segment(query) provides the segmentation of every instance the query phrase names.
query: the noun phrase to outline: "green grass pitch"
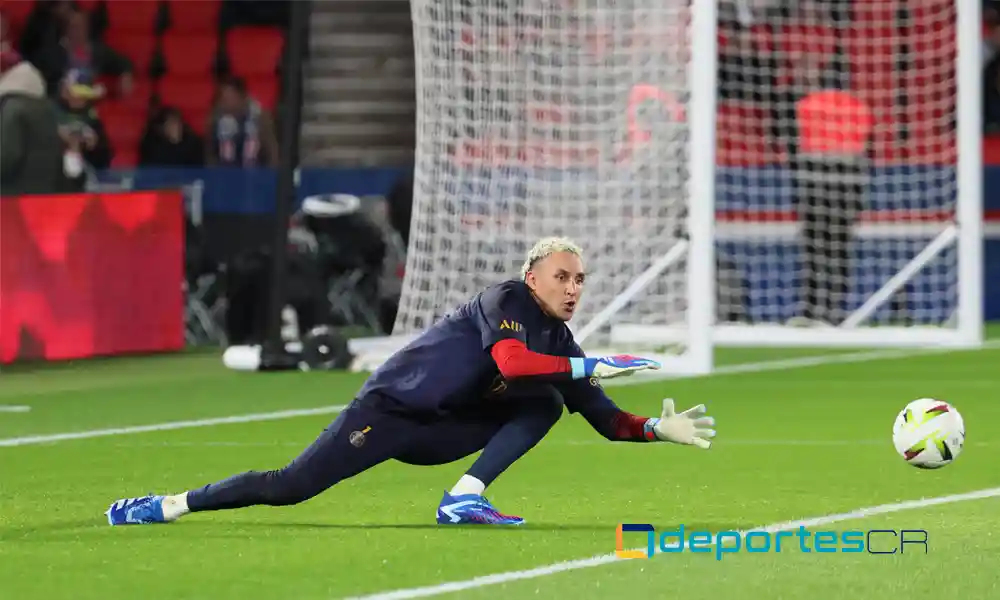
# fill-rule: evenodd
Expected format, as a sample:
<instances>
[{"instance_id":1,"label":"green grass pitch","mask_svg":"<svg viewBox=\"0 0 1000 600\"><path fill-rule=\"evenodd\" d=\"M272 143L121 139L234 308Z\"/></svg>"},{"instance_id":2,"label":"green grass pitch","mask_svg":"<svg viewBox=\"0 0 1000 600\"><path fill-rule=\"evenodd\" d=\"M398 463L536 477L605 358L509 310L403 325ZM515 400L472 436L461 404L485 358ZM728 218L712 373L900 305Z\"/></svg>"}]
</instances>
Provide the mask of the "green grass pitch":
<instances>
[{"instance_id":1,"label":"green grass pitch","mask_svg":"<svg viewBox=\"0 0 1000 600\"><path fill-rule=\"evenodd\" d=\"M246 470L280 467L309 443L335 415L330 414L4 447L11 438L346 404L362 382L362 375L338 373L243 374L223 370L218 356L201 354L108 360L5 371L0 377L0 405L30 405L30 412L0 412L0 598L15 600L222 599L328 600L462 581L493 574L521 571L613 552L617 523L652 523L659 531L679 525L713 531L748 528L915 499L1000 487L1000 349L984 349L609 387L609 392L626 410L655 415L664 396L675 397L679 409L704 401L718 421L719 438L710 452L661 444L612 444L595 434L580 416L565 416L545 440L497 481L487 494L501 510L527 518L523 528L440 528L433 523L438 500L473 459L430 469L387 463L301 505L192 515L171 525L111 528L102 513L118 497L177 492ZM927 529L929 552L900 555L781 553L725 555L683 553L610 563L444 594L453 598L672 598L697 599L1000 598L995 559L1000 550L1000 497L919 508L834 523L822 529ZM960 409L967 423L967 448L953 465L935 472L906 466L891 447L890 430L895 415L908 400L928 396L950 401ZM804 355L799 351L719 351L719 363L757 362Z\"/></svg>"}]
</instances>

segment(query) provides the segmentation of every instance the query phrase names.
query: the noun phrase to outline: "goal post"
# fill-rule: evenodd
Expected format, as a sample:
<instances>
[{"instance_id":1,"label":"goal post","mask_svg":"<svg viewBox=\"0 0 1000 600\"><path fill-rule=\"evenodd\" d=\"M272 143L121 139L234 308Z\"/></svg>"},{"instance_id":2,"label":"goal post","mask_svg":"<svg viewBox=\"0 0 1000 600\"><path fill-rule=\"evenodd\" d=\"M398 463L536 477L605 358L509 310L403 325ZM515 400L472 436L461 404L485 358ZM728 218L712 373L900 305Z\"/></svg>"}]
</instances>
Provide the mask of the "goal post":
<instances>
[{"instance_id":1,"label":"goal post","mask_svg":"<svg viewBox=\"0 0 1000 600\"><path fill-rule=\"evenodd\" d=\"M979 31L979 3L956 0L871 0L853 3L840 14L817 15L810 0L790 4L767 0L485 0L412 0L417 90L417 139L411 236L399 309L392 337L351 340L361 368L368 368L489 284L515 276L529 246L542 236L567 235L583 245L588 276L584 300L570 328L588 352L640 351L663 359L671 372L710 373L717 346L978 346L982 341L982 180L979 37L956 32Z\"/></svg>"}]
</instances>

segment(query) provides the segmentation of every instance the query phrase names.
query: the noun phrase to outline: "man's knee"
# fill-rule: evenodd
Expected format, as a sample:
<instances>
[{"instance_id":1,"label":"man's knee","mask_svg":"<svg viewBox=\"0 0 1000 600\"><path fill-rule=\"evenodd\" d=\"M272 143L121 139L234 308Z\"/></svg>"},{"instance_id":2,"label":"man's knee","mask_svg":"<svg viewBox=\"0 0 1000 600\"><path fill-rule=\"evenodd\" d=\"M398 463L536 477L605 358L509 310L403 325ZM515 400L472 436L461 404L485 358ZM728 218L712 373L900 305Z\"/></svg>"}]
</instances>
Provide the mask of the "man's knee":
<instances>
[{"instance_id":1,"label":"man's knee","mask_svg":"<svg viewBox=\"0 0 1000 600\"><path fill-rule=\"evenodd\" d=\"M553 386L545 386L542 392L536 396L526 400L525 409L535 414L537 414L540 420L546 422L549 426L553 425L561 418L564 407L564 399L561 393Z\"/></svg>"}]
</instances>

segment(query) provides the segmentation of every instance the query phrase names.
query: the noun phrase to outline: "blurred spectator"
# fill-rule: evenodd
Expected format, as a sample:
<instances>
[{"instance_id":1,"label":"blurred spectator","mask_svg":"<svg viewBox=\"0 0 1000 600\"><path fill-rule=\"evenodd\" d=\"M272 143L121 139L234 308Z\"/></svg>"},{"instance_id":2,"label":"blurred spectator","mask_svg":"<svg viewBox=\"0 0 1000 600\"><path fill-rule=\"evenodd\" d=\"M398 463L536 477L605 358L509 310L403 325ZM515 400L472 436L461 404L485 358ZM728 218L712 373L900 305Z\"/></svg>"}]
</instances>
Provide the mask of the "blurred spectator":
<instances>
[{"instance_id":1,"label":"blurred spectator","mask_svg":"<svg viewBox=\"0 0 1000 600\"><path fill-rule=\"evenodd\" d=\"M207 165L252 167L263 166L278 167L279 150L273 118L256 100L248 95L244 82L238 78L229 78L219 83L213 110L206 127L205 148Z\"/></svg>"},{"instance_id":2,"label":"blurred spectator","mask_svg":"<svg viewBox=\"0 0 1000 600\"><path fill-rule=\"evenodd\" d=\"M983 7L983 19L984 23L983 32L983 65L988 66L997 56L999 50L1000 52L1000 14L994 1L986 1Z\"/></svg>"},{"instance_id":3,"label":"blurred spectator","mask_svg":"<svg viewBox=\"0 0 1000 600\"><path fill-rule=\"evenodd\" d=\"M94 105L94 94L88 86L78 84L70 74L62 83L57 104L59 109L59 134L63 141L68 154L73 157L79 157L85 165L95 170L103 170L109 168L112 160L113 154L105 128Z\"/></svg>"},{"instance_id":4,"label":"blurred spectator","mask_svg":"<svg viewBox=\"0 0 1000 600\"><path fill-rule=\"evenodd\" d=\"M150 119L140 145L140 167L197 167L204 165L204 143L196 133L185 123L181 114L176 108L165 107Z\"/></svg>"},{"instance_id":5,"label":"blurred spectator","mask_svg":"<svg viewBox=\"0 0 1000 600\"><path fill-rule=\"evenodd\" d=\"M67 18L64 36L57 43L47 45L38 52L36 64L45 77L50 95L56 93L67 74L75 74L76 80L96 82L98 77L109 76L118 76L122 95L130 94L132 87L132 65L128 58L117 52L99 40L91 40L89 18L86 13L74 11Z\"/></svg>"},{"instance_id":6,"label":"blurred spectator","mask_svg":"<svg viewBox=\"0 0 1000 600\"><path fill-rule=\"evenodd\" d=\"M289 1L285 0L224 0L221 7L220 19L223 29L241 25L274 25L281 26L288 24L290 13Z\"/></svg>"},{"instance_id":7,"label":"blurred spectator","mask_svg":"<svg viewBox=\"0 0 1000 600\"><path fill-rule=\"evenodd\" d=\"M984 69L983 103L984 119L984 125L986 133L1000 133L1000 13L993 2L988 2L984 7L983 49Z\"/></svg>"},{"instance_id":8,"label":"blurred spectator","mask_svg":"<svg viewBox=\"0 0 1000 600\"><path fill-rule=\"evenodd\" d=\"M753 31L734 21L720 21L720 41L718 75L718 84L722 98L743 101L764 102L774 85L777 67L772 54L762 52L755 45Z\"/></svg>"},{"instance_id":9,"label":"blurred spectator","mask_svg":"<svg viewBox=\"0 0 1000 600\"><path fill-rule=\"evenodd\" d=\"M14 52L0 52L0 163L0 194L7 196L30 194L55 194L69 191L68 180L64 173L62 143L59 137L57 112L46 97L44 80L36 68Z\"/></svg>"},{"instance_id":10,"label":"blurred spectator","mask_svg":"<svg viewBox=\"0 0 1000 600\"><path fill-rule=\"evenodd\" d=\"M20 37L20 50L23 56L36 65L39 57L39 52L46 48L58 45L69 16L76 10L75 3L69 0L39 0L35 5L26 22Z\"/></svg>"},{"instance_id":11,"label":"blurred spectator","mask_svg":"<svg viewBox=\"0 0 1000 600\"><path fill-rule=\"evenodd\" d=\"M10 52L14 50L10 40L10 31L8 19L1 9L0 11L0 52Z\"/></svg>"},{"instance_id":12,"label":"blurred spectator","mask_svg":"<svg viewBox=\"0 0 1000 600\"><path fill-rule=\"evenodd\" d=\"M991 134L1000 133L1000 60L994 60L987 68L985 72L983 111L984 109L984 122L985 132Z\"/></svg>"}]
</instances>

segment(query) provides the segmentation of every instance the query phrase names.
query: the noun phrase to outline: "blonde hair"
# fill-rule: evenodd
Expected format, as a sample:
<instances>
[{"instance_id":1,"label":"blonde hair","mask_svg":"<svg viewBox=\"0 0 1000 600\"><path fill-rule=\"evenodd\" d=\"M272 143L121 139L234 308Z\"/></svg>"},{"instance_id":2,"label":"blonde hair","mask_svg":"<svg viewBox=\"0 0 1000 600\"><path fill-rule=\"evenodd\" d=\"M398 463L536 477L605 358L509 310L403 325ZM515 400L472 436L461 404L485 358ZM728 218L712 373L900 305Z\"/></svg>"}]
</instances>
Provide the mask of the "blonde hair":
<instances>
[{"instance_id":1,"label":"blonde hair","mask_svg":"<svg viewBox=\"0 0 1000 600\"><path fill-rule=\"evenodd\" d=\"M563 237L547 237L536 242L529 252L521 268L521 279L524 280L527 274L537 262L547 257L552 254L560 252L568 252L576 255L582 258L582 249L570 239Z\"/></svg>"}]
</instances>

